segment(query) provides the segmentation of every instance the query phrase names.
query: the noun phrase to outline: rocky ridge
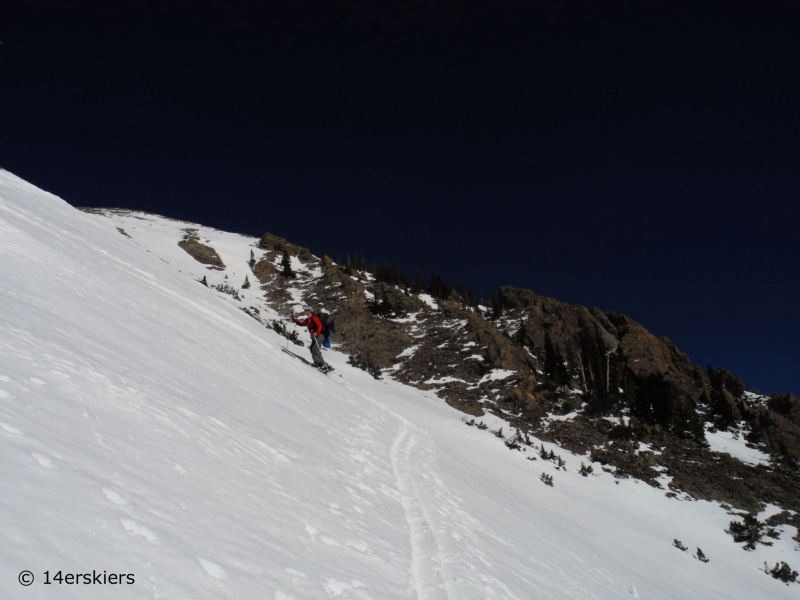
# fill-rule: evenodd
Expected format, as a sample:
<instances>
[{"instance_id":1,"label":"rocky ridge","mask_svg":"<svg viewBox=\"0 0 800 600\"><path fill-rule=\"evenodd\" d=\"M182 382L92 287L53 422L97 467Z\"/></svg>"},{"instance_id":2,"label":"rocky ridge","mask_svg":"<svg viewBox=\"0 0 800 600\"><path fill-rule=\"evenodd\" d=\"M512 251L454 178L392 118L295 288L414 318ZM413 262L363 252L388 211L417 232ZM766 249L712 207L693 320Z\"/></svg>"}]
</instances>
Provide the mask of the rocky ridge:
<instances>
[{"instance_id":1,"label":"rocky ridge","mask_svg":"<svg viewBox=\"0 0 800 600\"><path fill-rule=\"evenodd\" d=\"M724 369L699 368L667 338L654 336L633 319L609 311L567 304L523 289L504 287L494 293L490 307L466 305L455 291L442 299L378 280L374 274L342 266L271 234L264 234L257 246L267 253L252 269L271 304L289 312L296 298L335 317L337 333L333 338L339 349L359 357L362 363L379 368L383 375L434 392L456 408L475 418L492 411L515 428L587 455L622 477L636 477L678 497L722 501L737 509L755 511L768 502L800 513L800 401L793 394L768 396L749 390L746 384ZM752 465L707 448L706 431L729 430L772 458L770 465ZM279 264L284 253L317 271L318 277L299 272L295 279L282 276ZM784 511L782 519L800 526L799 516Z\"/></svg>"}]
</instances>

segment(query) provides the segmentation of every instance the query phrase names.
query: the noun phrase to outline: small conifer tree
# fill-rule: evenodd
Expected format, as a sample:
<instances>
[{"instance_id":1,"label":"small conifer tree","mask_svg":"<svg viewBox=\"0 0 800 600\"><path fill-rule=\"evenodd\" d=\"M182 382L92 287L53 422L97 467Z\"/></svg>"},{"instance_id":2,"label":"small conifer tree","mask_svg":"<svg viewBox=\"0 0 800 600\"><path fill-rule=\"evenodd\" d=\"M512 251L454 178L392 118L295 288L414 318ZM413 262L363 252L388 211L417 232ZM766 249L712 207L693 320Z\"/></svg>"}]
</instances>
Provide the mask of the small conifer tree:
<instances>
[{"instance_id":1,"label":"small conifer tree","mask_svg":"<svg viewBox=\"0 0 800 600\"><path fill-rule=\"evenodd\" d=\"M434 271L431 276L431 280L428 291L431 296L440 300L445 299L450 295L452 288Z\"/></svg>"},{"instance_id":2,"label":"small conifer tree","mask_svg":"<svg viewBox=\"0 0 800 600\"><path fill-rule=\"evenodd\" d=\"M563 385L569 381L569 375L559 348L552 341L549 332L546 332L544 341L545 361L545 374L551 383L557 386Z\"/></svg>"},{"instance_id":3,"label":"small conifer tree","mask_svg":"<svg viewBox=\"0 0 800 600\"><path fill-rule=\"evenodd\" d=\"M249 289L251 285L249 281L247 274L244 282L242 285L242 289Z\"/></svg>"},{"instance_id":4,"label":"small conifer tree","mask_svg":"<svg viewBox=\"0 0 800 600\"><path fill-rule=\"evenodd\" d=\"M251 248L250 259L248 262L249 267L252 269L254 268L255 264L255 259L253 250Z\"/></svg>"},{"instance_id":5,"label":"small conifer tree","mask_svg":"<svg viewBox=\"0 0 800 600\"><path fill-rule=\"evenodd\" d=\"M291 265L291 261L288 253L284 249L282 258L281 263L282 270L280 274L284 277L288 279L295 278L296 275L292 269Z\"/></svg>"},{"instance_id":6,"label":"small conifer tree","mask_svg":"<svg viewBox=\"0 0 800 600\"><path fill-rule=\"evenodd\" d=\"M760 543L767 546L772 546L772 542L763 539L764 535L773 538L779 538L779 533L773 528L767 527L765 523L760 521L752 514L748 514L743 517L743 522L735 521L731 521L729 525L729 532L733 537L735 542L745 542L743 548L747 551L751 551L756 549L756 544Z\"/></svg>"},{"instance_id":7,"label":"small conifer tree","mask_svg":"<svg viewBox=\"0 0 800 600\"><path fill-rule=\"evenodd\" d=\"M771 570L767 570L767 566L765 562L765 571L772 575L773 578L778 579L786 583L794 583L798 577L798 572L791 569L787 563L782 561L776 564Z\"/></svg>"},{"instance_id":8,"label":"small conifer tree","mask_svg":"<svg viewBox=\"0 0 800 600\"><path fill-rule=\"evenodd\" d=\"M415 279L411 287L412 293L417 294L424 292L427 287L427 284L421 270L417 267L416 272Z\"/></svg>"}]
</instances>

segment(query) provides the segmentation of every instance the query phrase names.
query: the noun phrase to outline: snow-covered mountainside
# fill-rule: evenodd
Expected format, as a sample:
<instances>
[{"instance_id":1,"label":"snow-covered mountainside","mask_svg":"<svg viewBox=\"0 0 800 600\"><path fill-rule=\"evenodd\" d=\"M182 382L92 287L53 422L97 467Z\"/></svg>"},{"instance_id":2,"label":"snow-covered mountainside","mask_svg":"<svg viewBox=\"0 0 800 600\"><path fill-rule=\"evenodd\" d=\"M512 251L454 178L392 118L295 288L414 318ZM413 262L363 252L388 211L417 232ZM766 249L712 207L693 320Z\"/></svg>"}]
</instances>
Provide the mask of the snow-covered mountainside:
<instances>
[{"instance_id":1,"label":"snow-covered mountainside","mask_svg":"<svg viewBox=\"0 0 800 600\"><path fill-rule=\"evenodd\" d=\"M241 236L234 236L239 249L232 252L230 237L192 224L121 209L83 209L116 226L122 235L209 285L261 323L288 335L281 317L306 305L335 316L337 330L334 339L337 349L352 355L351 363L374 373L433 393L466 414L479 418L489 413L507 422L506 439L521 432L556 444L613 470L617 477L632 477L697 499L714 500L755 514L771 503L781 508L768 525L800 525L800 400L792 394L760 394L724 368L700 367L666 338L657 337L629 317L606 310L567 304L521 288L503 287L493 293L488 307L478 303L468 289L449 286L436 274L427 282L420 272L411 283L397 267L369 263L356 255L343 266L268 232L244 246Z\"/></svg>"},{"instance_id":2,"label":"snow-covered mountainside","mask_svg":"<svg viewBox=\"0 0 800 600\"><path fill-rule=\"evenodd\" d=\"M663 490L632 479L618 480L599 466L586 478L577 471L590 460L533 438L523 451L512 452L495 437L464 424L463 415L432 394L352 367L334 350L325 355L336 370L328 377L281 351L287 340L260 323L282 318L255 291L239 290L240 301L225 292L226 280L238 290L249 271L250 252L262 256L255 239L147 215L125 216L127 226L106 216L86 214L6 172L0 171L0 434L3 485L0 489L0 598L267 598L439 599L626 598L795 598L799 589L764 574L764 563L799 563L792 526L780 526L780 537L747 553L725 531L735 516L716 503L668 498ZM222 266L199 262L176 244L176 239L214 248ZM544 451L557 451L564 463L537 458ZM131 575L121 583L97 583L112 574ZM481 419L493 430L505 424L489 414ZM28 570L35 580L26 588L17 581ZM689 548L685 552L672 545L677 538ZM542 474L553 477L553 486L543 484ZM698 547L710 562L697 561ZM216 289L197 283L204 276ZM295 261L298 272L312 268Z\"/></svg>"}]
</instances>

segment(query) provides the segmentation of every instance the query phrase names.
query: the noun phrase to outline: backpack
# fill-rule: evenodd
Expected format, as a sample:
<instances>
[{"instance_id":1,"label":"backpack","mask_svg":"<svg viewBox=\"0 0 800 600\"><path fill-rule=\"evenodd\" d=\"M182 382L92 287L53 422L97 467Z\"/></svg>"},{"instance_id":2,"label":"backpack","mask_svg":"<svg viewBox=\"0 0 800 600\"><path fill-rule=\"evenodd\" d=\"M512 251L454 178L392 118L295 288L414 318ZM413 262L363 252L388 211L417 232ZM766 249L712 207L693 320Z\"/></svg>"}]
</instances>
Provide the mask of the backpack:
<instances>
[{"instance_id":1,"label":"backpack","mask_svg":"<svg viewBox=\"0 0 800 600\"><path fill-rule=\"evenodd\" d=\"M327 338L336 331L334 321L328 314L322 313L320 316L323 328L323 335Z\"/></svg>"}]
</instances>

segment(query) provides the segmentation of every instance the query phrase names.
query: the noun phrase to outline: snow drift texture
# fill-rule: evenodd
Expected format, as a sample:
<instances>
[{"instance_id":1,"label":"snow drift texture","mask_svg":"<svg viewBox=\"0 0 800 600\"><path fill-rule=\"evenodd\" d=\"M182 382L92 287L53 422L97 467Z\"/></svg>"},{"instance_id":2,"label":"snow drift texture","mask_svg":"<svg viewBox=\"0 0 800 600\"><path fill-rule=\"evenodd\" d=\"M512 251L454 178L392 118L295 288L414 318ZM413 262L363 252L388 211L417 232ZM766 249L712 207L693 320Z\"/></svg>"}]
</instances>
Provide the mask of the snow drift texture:
<instances>
[{"instance_id":1,"label":"snow drift texture","mask_svg":"<svg viewBox=\"0 0 800 600\"><path fill-rule=\"evenodd\" d=\"M798 562L787 530L773 547L746 554L723 532L732 517L713 503L669 500L660 489L603 474L584 479L576 471L583 457L565 455L568 472L508 450L492 435L463 426L460 413L422 392L349 368L340 354L326 353L337 374L328 378L279 351L285 341L177 267L118 232L112 221L83 213L6 172L0 171L0 472L0 598L254 598L464 599L487 598L795 598L797 591L758 572L764 561ZM135 574L134 585L43 584L44 574L94 572ZM203 235L215 235L223 262L247 261L254 239L203 229ZM676 537L712 560L706 565L670 545ZM22 588L16 577L29 569L36 581ZM542 471L554 476L552 489L538 480Z\"/></svg>"}]
</instances>

